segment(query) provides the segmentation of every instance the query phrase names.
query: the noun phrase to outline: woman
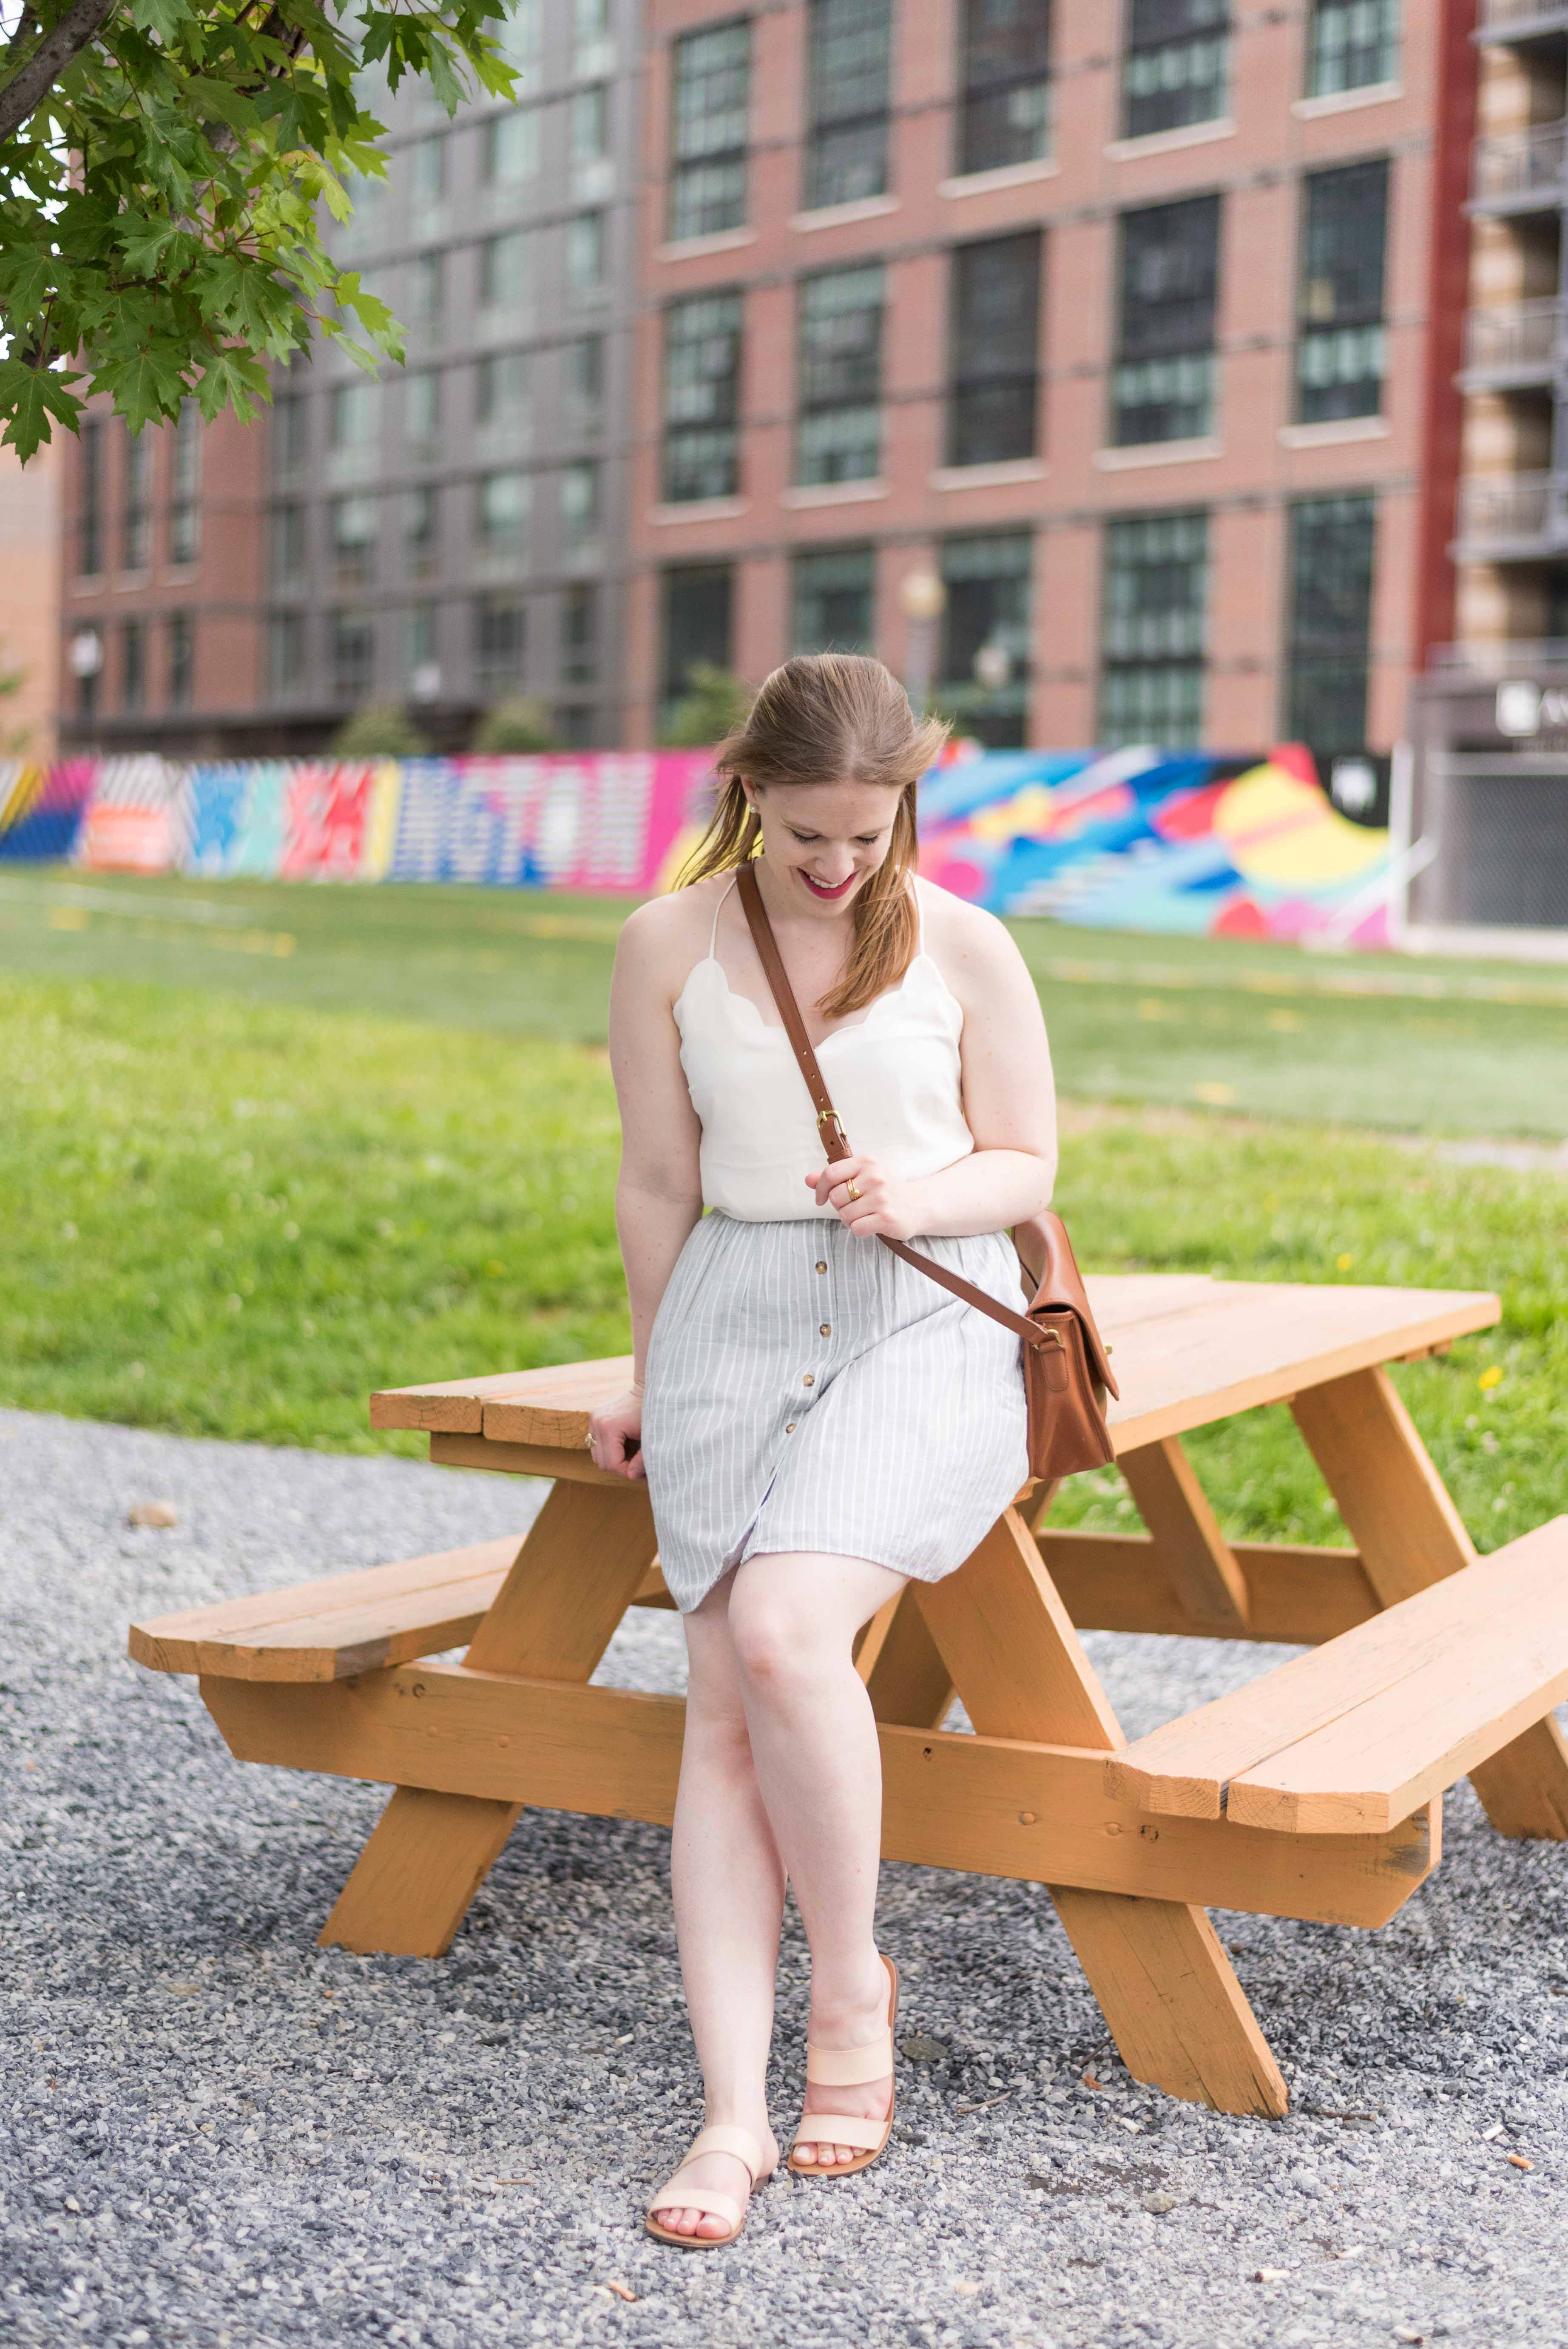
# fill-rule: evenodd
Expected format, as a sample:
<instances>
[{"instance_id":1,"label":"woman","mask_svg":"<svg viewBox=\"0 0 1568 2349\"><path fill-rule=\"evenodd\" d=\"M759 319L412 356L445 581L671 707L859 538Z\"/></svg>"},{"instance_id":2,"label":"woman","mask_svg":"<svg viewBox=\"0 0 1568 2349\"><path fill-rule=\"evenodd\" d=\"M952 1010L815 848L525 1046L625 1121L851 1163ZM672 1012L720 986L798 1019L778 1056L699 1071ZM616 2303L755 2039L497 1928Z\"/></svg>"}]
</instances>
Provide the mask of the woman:
<instances>
[{"instance_id":1,"label":"woman","mask_svg":"<svg viewBox=\"0 0 1568 2349\"><path fill-rule=\"evenodd\" d=\"M664 1574L684 1618L690 1683L672 1857L676 1921L708 2125L648 2214L652 2232L692 2248L734 2240L752 2187L779 2163L764 2093L785 1886L794 1886L813 1961L807 2087L790 2169L841 2177L877 2158L891 2128L894 1974L873 1939L881 1823L880 1754L871 1704L851 1657L856 1633L913 1578L933 1581L959 1568L1026 1478L1026 1412L1018 1339L875 1244L879 1234L907 1240L1016 1308L1021 1278L1006 1227L1048 1205L1056 1157L1053 1081L1039 1000L1015 944L995 918L916 879L915 785L943 740L874 659L829 654L790 660L766 679L748 721L720 750L726 795L677 891L636 910L622 931L611 998L610 1048L624 1134L616 1209L634 1330L634 1384L590 1422L596 1464L648 1482ZM855 1156L825 1165L811 1102L769 993L735 885L753 854L762 904Z\"/></svg>"}]
</instances>

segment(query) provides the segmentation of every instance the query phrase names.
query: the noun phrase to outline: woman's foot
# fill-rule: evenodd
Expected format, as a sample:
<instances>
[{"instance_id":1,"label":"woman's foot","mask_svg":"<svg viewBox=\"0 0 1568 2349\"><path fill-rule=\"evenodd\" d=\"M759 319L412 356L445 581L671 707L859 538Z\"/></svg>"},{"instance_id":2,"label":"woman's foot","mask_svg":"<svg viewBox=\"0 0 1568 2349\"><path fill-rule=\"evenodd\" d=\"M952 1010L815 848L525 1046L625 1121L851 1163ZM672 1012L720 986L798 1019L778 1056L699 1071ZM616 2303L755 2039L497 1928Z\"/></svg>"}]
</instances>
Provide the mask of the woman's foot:
<instances>
[{"instance_id":1,"label":"woman's foot","mask_svg":"<svg viewBox=\"0 0 1568 2349\"><path fill-rule=\"evenodd\" d=\"M893 2082L891 2072L867 2084L830 2085L807 2080L802 2116L791 2153L794 2162L825 2170L862 2158L864 2149L811 2140L808 2128L812 2112L831 2112L884 2122L892 2106ZM863 1995L852 2004L828 2008L813 2001L809 2033L810 2045L824 2050L860 2047L874 2043L889 2025L889 1974L882 1960L877 1956Z\"/></svg>"},{"instance_id":2,"label":"woman's foot","mask_svg":"<svg viewBox=\"0 0 1568 2349\"><path fill-rule=\"evenodd\" d=\"M733 2196L744 2208L754 2182L743 2161L737 2156L722 2153L706 2153L681 2167L679 2173L696 2189L711 2190ZM709 2240L729 2233L728 2222L719 2215L685 2207L667 2207L658 2212L659 2224L673 2233ZM758 2178L770 2174L779 2163L779 2147L766 2121L755 2133L762 2149L763 2164Z\"/></svg>"}]
</instances>

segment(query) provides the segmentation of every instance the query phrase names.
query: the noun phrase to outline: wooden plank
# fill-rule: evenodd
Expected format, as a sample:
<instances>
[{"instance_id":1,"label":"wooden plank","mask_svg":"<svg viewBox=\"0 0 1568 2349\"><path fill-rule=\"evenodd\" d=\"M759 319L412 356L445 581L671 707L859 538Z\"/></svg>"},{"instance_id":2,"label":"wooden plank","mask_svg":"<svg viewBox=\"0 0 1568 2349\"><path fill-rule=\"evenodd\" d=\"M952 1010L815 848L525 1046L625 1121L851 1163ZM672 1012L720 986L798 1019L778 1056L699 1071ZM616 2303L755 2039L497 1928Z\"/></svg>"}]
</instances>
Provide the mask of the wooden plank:
<instances>
[{"instance_id":1,"label":"wooden plank","mask_svg":"<svg viewBox=\"0 0 1568 2349\"><path fill-rule=\"evenodd\" d=\"M469 1661L490 1671L586 1682L636 1589L645 1583L656 1547L645 1486L608 1479L605 1490L562 1482L553 1485L469 1650ZM449 1945L473 1895L519 1815L519 1804L501 1820L492 1800L476 1793L466 1810L452 1803L437 1812L408 1799L410 1786L400 1785L321 1931L321 1943L368 1951L439 1951Z\"/></svg>"},{"instance_id":2,"label":"wooden plank","mask_svg":"<svg viewBox=\"0 0 1568 2349\"><path fill-rule=\"evenodd\" d=\"M1532 1669L1550 1684L1561 1662L1568 1667L1568 1594L1563 1517L1382 1612L1354 1630L1127 1747L1107 1763L1108 1786L1115 1795L1154 1816L1220 1817L1228 1788L1336 1723L1345 1723L1351 1742L1333 1741L1327 1749L1335 1769L1354 1751L1358 1729L1371 1754L1383 1753L1391 1792L1412 1772L1437 1769L1454 1740L1484 1732L1492 1692L1500 1708L1514 1702ZM1363 1796L1375 1806L1378 1783L1374 1761L1368 1778L1335 1791L1336 1804ZM1344 1832L1340 1813L1325 1816L1324 1826Z\"/></svg>"},{"instance_id":3,"label":"wooden plank","mask_svg":"<svg viewBox=\"0 0 1568 2349\"><path fill-rule=\"evenodd\" d=\"M1367 1639L1405 1614L1460 1597L1473 1582L1481 1584L1463 1616L1450 1622L1449 1638L1415 1672L1232 1778L1225 1797L1226 1816L1242 1824L1300 1834L1380 1831L1448 1787L1568 1700L1568 1515L1509 1545L1507 1550L1406 1603L1357 1638ZM1507 1579L1490 1571L1502 1558L1515 1558L1521 1570Z\"/></svg>"},{"instance_id":4,"label":"wooden plank","mask_svg":"<svg viewBox=\"0 0 1568 2349\"><path fill-rule=\"evenodd\" d=\"M1202 1906L1062 1890L1055 1901L1079 1962L1094 1984L1119 2052L1132 2076L1159 2085L1169 2093L1232 2114L1282 2117L1289 2108L1286 2086Z\"/></svg>"},{"instance_id":5,"label":"wooden plank","mask_svg":"<svg viewBox=\"0 0 1568 2349\"><path fill-rule=\"evenodd\" d=\"M1077 1629L1227 1639L1305 1646L1326 1640L1378 1613L1379 1604L1356 1550L1326 1547L1237 1543L1233 1551L1246 1585L1249 1619L1242 1623L1194 1625L1177 1598L1149 1536L1047 1528L1037 1535L1044 1562Z\"/></svg>"},{"instance_id":6,"label":"wooden plank","mask_svg":"<svg viewBox=\"0 0 1568 2349\"><path fill-rule=\"evenodd\" d=\"M1288 1401L1301 1392L1494 1324L1501 1313L1498 1299L1491 1293L1422 1291L1326 1285L1215 1282L1212 1294L1119 1336L1116 1363L1123 1400L1109 1406L1109 1423L1118 1454L1267 1403Z\"/></svg>"},{"instance_id":7,"label":"wooden plank","mask_svg":"<svg viewBox=\"0 0 1568 2349\"><path fill-rule=\"evenodd\" d=\"M1103 1910L1109 1891L1074 1886L1071 1876L1049 1879L1053 1898L1124 2059L1136 2076L1173 2095L1202 2097L1230 2112L1285 2111L1287 2092L1222 1949L1187 1892L1163 1892ZM938 1584L911 1586L979 1734L1114 1752L1125 1740L1028 1531L1011 1510L963 1568Z\"/></svg>"},{"instance_id":8,"label":"wooden plank","mask_svg":"<svg viewBox=\"0 0 1568 2349\"><path fill-rule=\"evenodd\" d=\"M430 1432L480 1433L486 1403L492 1398L517 1398L524 1403L537 1398L545 1419L561 1411L583 1415L578 1441L586 1431L586 1413L620 1392L631 1376L632 1358L628 1356L492 1374L380 1392L370 1396L370 1423L373 1429L413 1429ZM533 1441L558 1441L535 1433Z\"/></svg>"},{"instance_id":9,"label":"wooden plank","mask_svg":"<svg viewBox=\"0 0 1568 2349\"><path fill-rule=\"evenodd\" d=\"M1039 1738L1041 1723L1050 1723L1048 1742L1113 1748L1125 1741L1046 1568L1036 1542L1015 1511L1008 1509L962 1568L935 1583L911 1582L909 1588L973 1723L991 1736Z\"/></svg>"},{"instance_id":10,"label":"wooden plank","mask_svg":"<svg viewBox=\"0 0 1568 2349\"><path fill-rule=\"evenodd\" d=\"M1183 1609L1195 1625L1238 1628L1246 1622L1250 1602L1245 1579L1181 1444L1171 1436L1151 1445L1119 1454L1118 1463Z\"/></svg>"},{"instance_id":11,"label":"wooden plank","mask_svg":"<svg viewBox=\"0 0 1568 2349\"><path fill-rule=\"evenodd\" d=\"M1387 1920L1435 1865L1441 1821L1418 1816L1387 1836L1293 1840L1214 1822L1148 1823L1105 1794L1100 1754L882 1723L884 1857L891 1859L1156 1899L1202 1901L1261 1913L1371 1926ZM229 1681L203 1682L202 1692L235 1758L438 1790L446 1795L670 1824L679 1772L684 1705L679 1698L490 1674L445 1663L400 1667L351 1682L270 1688Z\"/></svg>"},{"instance_id":12,"label":"wooden plank","mask_svg":"<svg viewBox=\"0 0 1568 2349\"><path fill-rule=\"evenodd\" d=\"M480 1435L435 1433L429 1436L429 1457L434 1464L499 1473L529 1475L574 1484L628 1489L626 1479L596 1466L584 1444L569 1450L489 1440Z\"/></svg>"},{"instance_id":13,"label":"wooden plank","mask_svg":"<svg viewBox=\"0 0 1568 2349\"><path fill-rule=\"evenodd\" d=\"M907 1586L897 1600L878 1652L863 1674L877 1721L924 1728L939 1728L949 1709L954 1692L952 1676L929 1631L911 1588Z\"/></svg>"},{"instance_id":14,"label":"wooden plank","mask_svg":"<svg viewBox=\"0 0 1568 2349\"><path fill-rule=\"evenodd\" d=\"M1375 1369L1296 1398L1296 1420L1362 1554L1369 1578L1384 1604L1391 1604L1474 1562L1474 1547L1392 1382L1382 1370ZM1553 1723L1541 1722L1476 1767L1471 1776L1477 1794L1497 1830L1511 1837L1562 1840L1568 1817L1568 1744Z\"/></svg>"},{"instance_id":15,"label":"wooden plank","mask_svg":"<svg viewBox=\"0 0 1568 2349\"><path fill-rule=\"evenodd\" d=\"M460 1643L496 1593L524 1537L521 1535L184 1610L129 1626L129 1657L151 1670L176 1672L217 1672L258 1679L329 1679Z\"/></svg>"}]
</instances>

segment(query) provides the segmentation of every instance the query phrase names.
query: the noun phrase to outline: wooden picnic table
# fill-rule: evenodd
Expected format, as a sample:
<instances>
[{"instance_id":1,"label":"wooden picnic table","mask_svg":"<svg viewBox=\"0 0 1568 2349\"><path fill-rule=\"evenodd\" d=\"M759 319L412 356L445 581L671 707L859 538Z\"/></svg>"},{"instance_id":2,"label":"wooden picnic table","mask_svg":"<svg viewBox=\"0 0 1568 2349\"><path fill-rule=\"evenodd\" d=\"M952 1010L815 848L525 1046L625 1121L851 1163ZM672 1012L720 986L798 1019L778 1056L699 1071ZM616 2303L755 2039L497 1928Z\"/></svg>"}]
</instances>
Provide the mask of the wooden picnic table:
<instances>
[{"instance_id":1,"label":"wooden picnic table","mask_svg":"<svg viewBox=\"0 0 1568 2349\"><path fill-rule=\"evenodd\" d=\"M1466 1774L1501 1833L1568 1838L1568 1747L1550 1713L1568 1694L1568 1516L1480 1560L1385 1366L1438 1351L1499 1319L1493 1295L1131 1274L1088 1283L1125 1398L1110 1413L1117 1458L1147 1531L1099 1534L1040 1525L1050 1495L1027 1487L960 1571L934 1585L912 1583L868 1625L856 1655L882 1728L885 1857L1047 1885L1128 2067L1139 2078L1229 2112L1284 2113L1285 2085L1206 1914L1208 1906L1370 1927L1387 1921L1439 1860L1442 1792ZM624 1386L625 1359L404 1388L371 1398L373 1426L426 1430L435 1462L554 1480L527 1535L133 1626L130 1653L154 1669L191 1671L235 1757L383 1782L395 1789L319 1938L357 1951L439 1955L525 1805L667 1824L673 1816L685 1709L679 1698L592 1686L592 1676L628 1605L667 1606L645 1487L596 1470L583 1445L589 1411ZM1181 1447L1191 1430L1274 1403L1289 1406L1350 1531L1355 1548L1227 1542ZM1129 1745L1078 1636L1088 1629L1305 1644L1311 1652ZM974 1733L941 1727L956 1692ZM428 1660L467 1640L462 1662Z\"/></svg>"}]
</instances>

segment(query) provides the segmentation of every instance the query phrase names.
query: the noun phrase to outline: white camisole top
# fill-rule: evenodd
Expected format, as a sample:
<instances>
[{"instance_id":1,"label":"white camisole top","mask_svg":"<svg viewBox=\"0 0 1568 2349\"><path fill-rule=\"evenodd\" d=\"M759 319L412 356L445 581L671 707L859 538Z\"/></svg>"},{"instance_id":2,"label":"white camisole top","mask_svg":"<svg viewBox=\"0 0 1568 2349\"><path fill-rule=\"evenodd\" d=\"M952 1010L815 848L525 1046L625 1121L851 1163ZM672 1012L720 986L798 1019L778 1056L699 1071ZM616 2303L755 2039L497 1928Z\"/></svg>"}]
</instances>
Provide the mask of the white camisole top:
<instances>
[{"instance_id":1,"label":"white camisole top","mask_svg":"<svg viewBox=\"0 0 1568 2349\"><path fill-rule=\"evenodd\" d=\"M832 1207L819 1208L805 1179L825 1162L813 1107L783 1025L730 987L717 954L717 926L727 888L716 907L707 957L694 966L674 1007L683 1069L702 1128L699 1160L704 1205L747 1222L832 1216ZM962 1108L960 1044L964 1011L923 946L923 909L916 883L917 952L901 983L879 995L858 1019L835 1030L815 1048L825 1081L855 1153L874 1157L897 1179L914 1180L953 1164L976 1147Z\"/></svg>"}]
</instances>

